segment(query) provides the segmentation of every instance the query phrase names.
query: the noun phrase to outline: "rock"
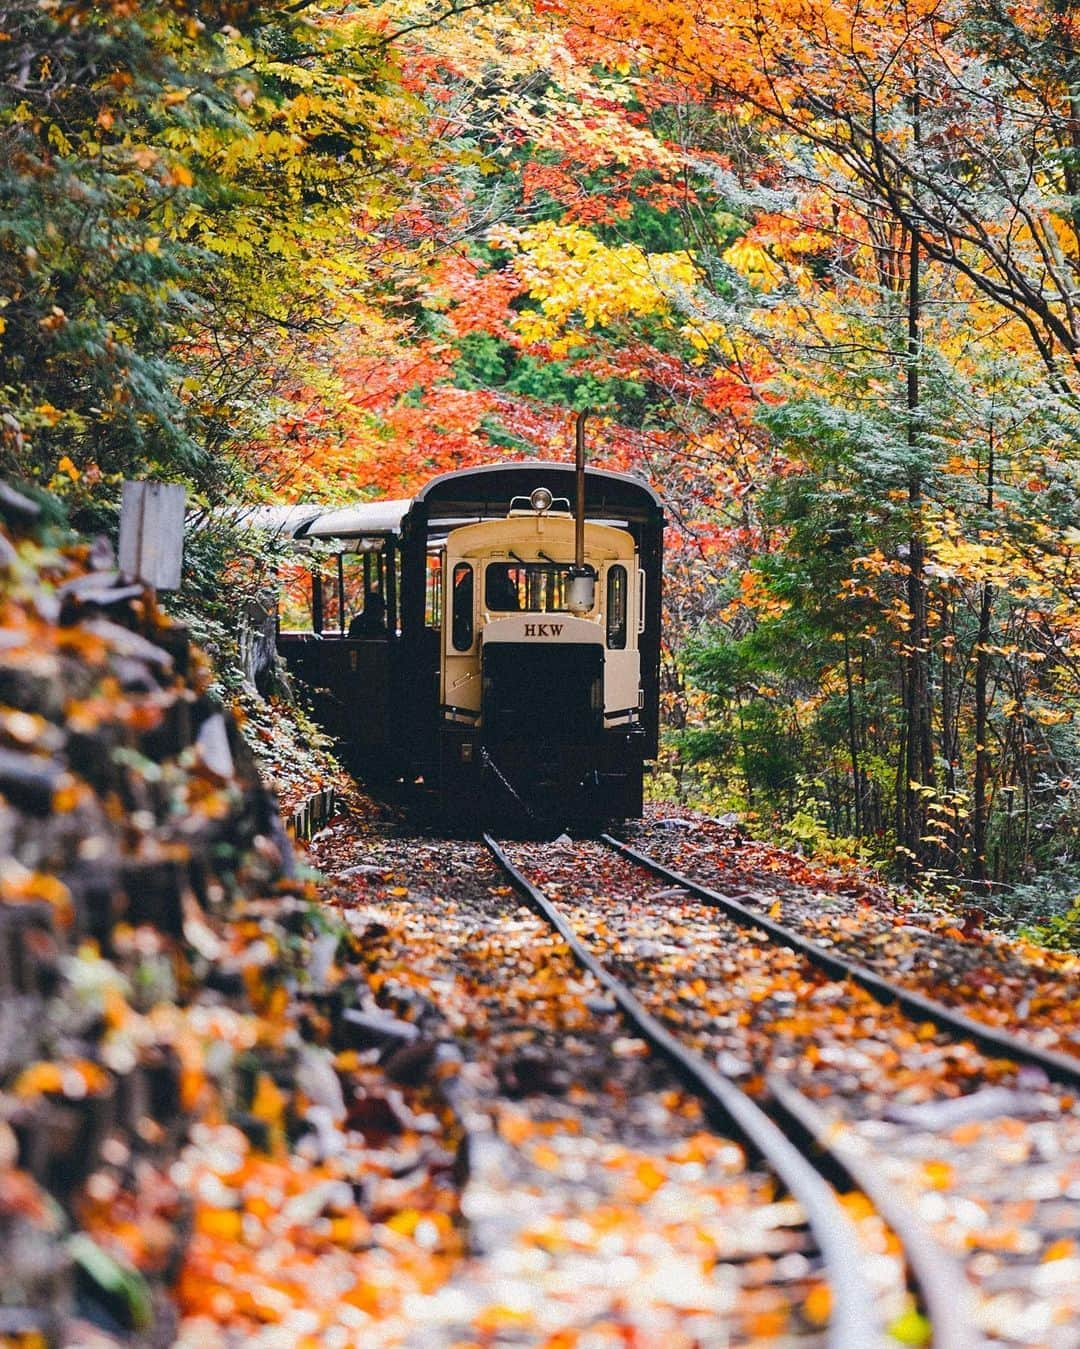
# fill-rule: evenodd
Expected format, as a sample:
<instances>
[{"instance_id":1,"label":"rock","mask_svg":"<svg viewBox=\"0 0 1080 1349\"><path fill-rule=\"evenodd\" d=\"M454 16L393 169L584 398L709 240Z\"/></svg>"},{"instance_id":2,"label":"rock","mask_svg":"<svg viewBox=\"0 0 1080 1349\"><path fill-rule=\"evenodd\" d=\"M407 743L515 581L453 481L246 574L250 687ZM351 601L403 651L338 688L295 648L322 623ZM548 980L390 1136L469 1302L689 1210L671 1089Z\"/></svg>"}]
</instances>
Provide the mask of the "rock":
<instances>
[{"instance_id":1,"label":"rock","mask_svg":"<svg viewBox=\"0 0 1080 1349\"><path fill-rule=\"evenodd\" d=\"M93 572L105 572L116 568L116 555L111 541L106 535L97 535L93 540L90 548L87 561Z\"/></svg>"},{"instance_id":2,"label":"rock","mask_svg":"<svg viewBox=\"0 0 1080 1349\"><path fill-rule=\"evenodd\" d=\"M90 603L103 606L119 604L142 596L144 592L143 586L138 584L123 584L119 571L94 571L74 578L60 587L57 592L62 602L62 611L76 612L79 603Z\"/></svg>"},{"instance_id":3,"label":"rock","mask_svg":"<svg viewBox=\"0 0 1080 1349\"><path fill-rule=\"evenodd\" d=\"M72 692L70 685L66 686L59 661L50 653L20 652L18 661L0 667L0 702L14 708L39 713L49 719L57 722L62 721L65 705ZM21 640L19 646L25 646Z\"/></svg>"},{"instance_id":4,"label":"rock","mask_svg":"<svg viewBox=\"0 0 1080 1349\"><path fill-rule=\"evenodd\" d=\"M172 655L161 647L135 632L117 623L101 618L85 619L80 627L106 641L111 650L118 655L143 660L149 664L170 671L174 663Z\"/></svg>"},{"instance_id":5,"label":"rock","mask_svg":"<svg viewBox=\"0 0 1080 1349\"><path fill-rule=\"evenodd\" d=\"M153 693L161 686L145 662L123 657L114 661L114 673L124 693Z\"/></svg>"},{"instance_id":6,"label":"rock","mask_svg":"<svg viewBox=\"0 0 1080 1349\"><path fill-rule=\"evenodd\" d=\"M282 1217L286 1223L304 1227L309 1226L326 1210L347 1211L353 1204L353 1194L350 1186L343 1180L332 1179L320 1183L290 1198L282 1208Z\"/></svg>"},{"instance_id":7,"label":"rock","mask_svg":"<svg viewBox=\"0 0 1080 1349\"><path fill-rule=\"evenodd\" d=\"M43 758L10 750L0 749L0 793L14 806L34 815L43 816L51 814L53 797L66 775L66 768L59 760Z\"/></svg>"},{"instance_id":8,"label":"rock","mask_svg":"<svg viewBox=\"0 0 1080 1349\"><path fill-rule=\"evenodd\" d=\"M410 1043L385 1051L380 1063L387 1077L399 1084L411 1086L419 1085L428 1079L439 1048L438 1043L425 1037L419 1037Z\"/></svg>"},{"instance_id":9,"label":"rock","mask_svg":"<svg viewBox=\"0 0 1080 1349\"><path fill-rule=\"evenodd\" d=\"M370 1094L357 1097L349 1104L346 1125L349 1130L362 1133L369 1139L381 1136L401 1134L407 1126L384 1096Z\"/></svg>"},{"instance_id":10,"label":"rock","mask_svg":"<svg viewBox=\"0 0 1080 1349\"><path fill-rule=\"evenodd\" d=\"M721 1050L716 1057L716 1066L719 1072L726 1078L733 1079L744 1077L752 1072L752 1064L727 1050Z\"/></svg>"},{"instance_id":11,"label":"rock","mask_svg":"<svg viewBox=\"0 0 1080 1349\"><path fill-rule=\"evenodd\" d=\"M304 1121L311 1126L313 1132L304 1136L298 1143L299 1150L317 1164L346 1152L347 1144L345 1136L331 1112L322 1106L312 1106L304 1114Z\"/></svg>"},{"instance_id":12,"label":"rock","mask_svg":"<svg viewBox=\"0 0 1080 1349\"><path fill-rule=\"evenodd\" d=\"M891 1121L909 1125L936 1132L942 1132L961 1124L1007 1116L1022 1118L1043 1114L1046 1106L1034 1095L1002 1087L987 1087L955 1099L931 1101L910 1105L895 1102L887 1103L882 1116Z\"/></svg>"},{"instance_id":13,"label":"rock","mask_svg":"<svg viewBox=\"0 0 1080 1349\"><path fill-rule=\"evenodd\" d=\"M203 981L204 987L209 991L216 992L224 998L241 1002L246 998L247 989L242 970L215 965L208 970Z\"/></svg>"},{"instance_id":14,"label":"rock","mask_svg":"<svg viewBox=\"0 0 1080 1349\"><path fill-rule=\"evenodd\" d=\"M307 966L312 985L317 989L321 989L325 986L329 972L332 966L339 942L338 934L331 932L321 934L313 943L308 957Z\"/></svg>"},{"instance_id":15,"label":"rock","mask_svg":"<svg viewBox=\"0 0 1080 1349\"><path fill-rule=\"evenodd\" d=\"M168 860L128 858L121 863L121 885L127 900L126 921L135 926L147 923L173 936L183 936L183 920L182 899L186 878L181 863Z\"/></svg>"},{"instance_id":16,"label":"rock","mask_svg":"<svg viewBox=\"0 0 1080 1349\"><path fill-rule=\"evenodd\" d=\"M571 1081L569 1074L557 1062L552 1054L539 1046L526 1046L497 1065L496 1072L502 1090L509 1096L523 1096L533 1094L562 1094L569 1088Z\"/></svg>"},{"instance_id":17,"label":"rock","mask_svg":"<svg viewBox=\"0 0 1080 1349\"><path fill-rule=\"evenodd\" d=\"M232 779L235 773L235 766L230 746L227 728L223 714L215 713L206 719L199 728L195 740L195 746L201 762L211 775L223 783Z\"/></svg>"},{"instance_id":18,"label":"rock","mask_svg":"<svg viewBox=\"0 0 1080 1349\"><path fill-rule=\"evenodd\" d=\"M155 640L159 648L167 653L172 659L176 676L180 678L186 678L189 672L191 657L191 641L189 631L184 625L174 622L168 627L158 628L155 634Z\"/></svg>"},{"instance_id":19,"label":"rock","mask_svg":"<svg viewBox=\"0 0 1080 1349\"><path fill-rule=\"evenodd\" d=\"M180 693L168 698L159 724L142 733L139 744L140 752L150 759L161 760L177 756L192 743L191 704L189 697Z\"/></svg>"},{"instance_id":20,"label":"rock","mask_svg":"<svg viewBox=\"0 0 1080 1349\"><path fill-rule=\"evenodd\" d=\"M30 523L38 519L41 514L41 508L35 501L12 488L6 483L0 481L0 515L12 522L23 524Z\"/></svg>"},{"instance_id":21,"label":"rock","mask_svg":"<svg viewBox=\"0 0 1080 1349\"><path fill-rule=\"evenodd\" d=\"M419 1032L417 1026L381 1011L363 1011L350 1007L341 1014L338 1030L346 1048L357 1048L398 1046L410 1043L418 1038Z\"/></svg>"},{"instance_id":22,"label":"rock","mask_svg":"<svg viewBox=\"0 0 1080 1349\"><path fill-rule=\"evenodd\" d=\"M332 1120L340 1122L346 1118L346 1106L341 1084L330 1053L311 1045L305 1045L300 1050L295 1076L296 1086L313 1105L325 1111Z\"/></svg>"}]
</instances>

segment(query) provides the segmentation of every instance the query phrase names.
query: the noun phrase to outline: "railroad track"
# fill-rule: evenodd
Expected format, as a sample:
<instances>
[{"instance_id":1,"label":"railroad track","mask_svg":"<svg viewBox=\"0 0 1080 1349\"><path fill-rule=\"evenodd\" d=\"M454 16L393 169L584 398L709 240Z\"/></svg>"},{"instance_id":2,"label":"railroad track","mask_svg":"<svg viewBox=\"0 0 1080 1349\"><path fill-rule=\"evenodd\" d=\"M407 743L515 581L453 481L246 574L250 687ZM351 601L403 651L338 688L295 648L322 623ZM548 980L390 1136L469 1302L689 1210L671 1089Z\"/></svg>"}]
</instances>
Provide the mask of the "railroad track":
<instances>
[{"instance_id":1,"label":"railroad track","mask_svg":"<svg viewBox=\"0 0 1080 1349\"><path fill-rule=\"evenodd\" d=\"M924 1019L952 1033L969 1038L989 1055L997 1055L1041 1069L1050 1079L1080 1087L1080 1059L1034 1045L1020 1037L970 1017L946 1005L884 977L864 965L830 951L783 924L667 866L611 835L603 834L602 842L635 864L723 912L735 921L764 931L771 940L801 954L832 977L851 980L881 1001L894 1003L911 1016Z\"/></svg>"},{"instance_id":2,"label":"railroad track","mask_svg":"<svg viewBox=\"0 0 1080 1349\"><path fill-rule=\"evenodd\" d=\"M940 1348L987 1343L1076 1346L1080 1339L1067 1320L1071 1293L1023 1299L1025 1280L1042 1289L1041 1256L1067 1228L1070 1214L1046 1207L1059 1198L1080 1199L1080 1124L1067 1098L1048 1083L1080 1083L1080 1063L991 1027L890 981L612 838L573 845L516 845L508 850L486 835L486 844L522 893L566 941L576 958L607 988L627 1019L746 1138L801 1203L834 1295L828 1342L837 1346L881 1343L884 1333L860 1270L858 1247L821 1173L846 1176L863 1192L902 1245L910 1286ZM1037 1077L1030 1090L1043 1131L1040 1146L1066 1159L1060 1197L1042 1175L1032 1197L1035 1217L1021 1247L1000 1261L987 1237L994 1220L992 1203L967 1255L953 1255L915 1214L920 1207L947 1219L952 1195L933 1194L939 1204L921 1204L910 1179L922 1166L940 1192L942 1164L924 1156L946 1126L920 1126L918 1109L905 1105L919 1072L949 1102L976 1100L981 1111L996 1101L999 1115L1023 1105L1018 1093L1001 1086L1018 1068ZM714 1028L742 1015L721 998L721 1016L714 1015L715 986L725 980L749 987L748 1006L774 976L789 985L779 991L781 1034L772 1040L753 1025L747 1036ZM992 1142L980 1155L975 1182L1010 1211L1009 1158L1003 1154L994 1174ZM858 1037L837 1048L832 1012L840 1000L857 1003ZM704 1010L678 1004L679 975L694 972ZM629 909L648 914L649 942L633 938ZM825 1109L799 1088L821 1089L834 1085ZM1034 1250L1040 1213L1046 1218L1043 1247ZM668 883L667 890L649 890L655 876ZM958 1193L955 1208L975 1202ZM1015 1333L1002 1324L1014 1312ZM619 937L630 933L631 955ZM876 1050L873 1063L860 1045ZM815 1072L802 1071L813 1056ZM977 1115L979 1129L992 1117Z\"/></svg>"},{"instance_id":3,"label":"railroad track","mask_svg":"<svg viewBox=\"0 0 1080 1349\"><path fill-rule=\"evenodd\" d=\"M933 1324L937 1349L961 1349L974 1343L957 1308L956 1289L962 1280L948 1260L942 1261L937 1247L860 1161L829 1141L827 1130L797 1091L785 1095L787 1122L797 1121L800 1129L792 1131L810 1141L802 1150L748 1092L679 1040L645 1008L623 981L613 977L577 935L568 919L489 834L484 836L488 847L520 891L562 937L580 964L608 991L630 1023L651 1046L670 1061L679 1073L773 1171L802 1208L833 1296L827 1342L838 1349L877 1346L885 1341L885 1328L876 1312L874 1291L862 1270L866 1260L859 1239L813 1153L818 1150L834 1167L870 1195L885 1222L903 1241L906 1259L921 1306Z\"/></svg>"}]
</instances>

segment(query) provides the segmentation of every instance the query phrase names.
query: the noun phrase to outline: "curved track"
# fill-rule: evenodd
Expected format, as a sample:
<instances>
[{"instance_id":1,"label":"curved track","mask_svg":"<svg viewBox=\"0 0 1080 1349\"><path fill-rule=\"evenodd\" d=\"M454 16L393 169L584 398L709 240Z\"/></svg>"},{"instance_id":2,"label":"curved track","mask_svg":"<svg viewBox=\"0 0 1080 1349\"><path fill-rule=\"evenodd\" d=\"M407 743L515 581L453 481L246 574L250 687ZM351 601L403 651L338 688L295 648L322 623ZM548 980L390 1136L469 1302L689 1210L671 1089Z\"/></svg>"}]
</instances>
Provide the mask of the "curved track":
<instances>
[{"instance_id":1,"label":"curved track","mask_svg":"<svg viewBox=\"0 0 1080 1349\"><path fill-rule=\"evenodd\" d=\"M490 835L484 834L485 843L518 890L564 940L577 961L601 983L639 1034L676 1067L682 1078L762 1156L802 1208L823 1261L833 1300L827 1342L836 1349L860 1349L882 1343L884 1331L874 1307L874 1294L864 1274L864 1254L856 1233L821 1171L829 1168L853 1179L902 1243L911 1284L934 1328L935 1349L964 1349L974 1343L956 1294L963 1285L963 1274L904 1209L904 1205L858 1156L856 1148L835 1141L814 1107L796 1091L776 1082L774 1092L788 1129L781 1128L743 1089L675 1037L638 1000L627 986L610 974L577 935L568 921L540 888L531 882ZM629 855L634 852L609 837L606 842ZM648 862L637 854L632 860L646 867ZM805 1140L801 1150L789 1133ZM746 915L761 927L756 915Z\"/></svg>"},{"instance_id":2,"label":"curved track","mask_svg":"<svg viewBox=\"0 0 1080 1349\"><path fill-rule=\"evenodd\" d=\"M865 966L835 954L784 925L668 867L609 834L603 834L601 840L625 858L710 905L715 906L737 922L764 931L773 942L801 954L832 977L851 980L883 1003L894 1003L905 1012L974 1042L986 1053L1041 1068L1051 1080L1080 1087L1080 1059L1042 1048L1006 1031L1002 1031L881 976Z\"/></svg>"}]
</instances>

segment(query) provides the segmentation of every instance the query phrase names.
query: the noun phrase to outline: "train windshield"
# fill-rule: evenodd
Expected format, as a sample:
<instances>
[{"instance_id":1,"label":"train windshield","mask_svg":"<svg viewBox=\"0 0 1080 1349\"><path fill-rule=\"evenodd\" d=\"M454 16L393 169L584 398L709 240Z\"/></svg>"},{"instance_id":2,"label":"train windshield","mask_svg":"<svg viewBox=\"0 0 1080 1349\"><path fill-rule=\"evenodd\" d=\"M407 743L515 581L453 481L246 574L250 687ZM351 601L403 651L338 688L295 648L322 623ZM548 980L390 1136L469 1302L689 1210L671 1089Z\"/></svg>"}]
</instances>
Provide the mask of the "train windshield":
<instances>
[{"instance_id":1,"label":"train windshield","mask_svg":"<svg viewBox=\"0 0 1080 1349\"><path fill-rule=\"evenodd\" d=\"M485 573L485 604L488 611L515 612L564 612L568 610L570 566L565 564L511 562L488 564Z\"/></svg>"}]
</instances>

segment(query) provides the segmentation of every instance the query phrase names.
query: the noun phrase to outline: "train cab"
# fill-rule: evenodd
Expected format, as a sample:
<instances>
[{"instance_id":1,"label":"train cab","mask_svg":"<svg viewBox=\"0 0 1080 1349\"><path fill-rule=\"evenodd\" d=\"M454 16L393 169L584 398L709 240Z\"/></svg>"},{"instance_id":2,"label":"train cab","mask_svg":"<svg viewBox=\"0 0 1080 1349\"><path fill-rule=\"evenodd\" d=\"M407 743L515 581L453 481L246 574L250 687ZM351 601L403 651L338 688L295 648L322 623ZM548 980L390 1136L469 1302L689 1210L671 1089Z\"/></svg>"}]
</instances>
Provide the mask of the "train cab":
<instances>
[{"instance_id":1,"label":"train cab","mask_svg":"<svg viewBox=\"0 0 1080 1349\"><path fill-rule=\"evenodd\" d=\"M445 596L440 687L443 750L441 772L448 805L456 799L477 755L487 776L488 795L517 795L543 806L545 797L599 808L601 783L620 785L610 811L623 815L641 812L635 784L639 783L644 695L638 640L644 615L645 583L631 533L611 525L586 523L584 534L590 584L574 593L575 526L568 498L553 498L545 488L528 495L514 499L505 518L462 526L448 532L440 560Z\"/></svg>"}]
</instances>

